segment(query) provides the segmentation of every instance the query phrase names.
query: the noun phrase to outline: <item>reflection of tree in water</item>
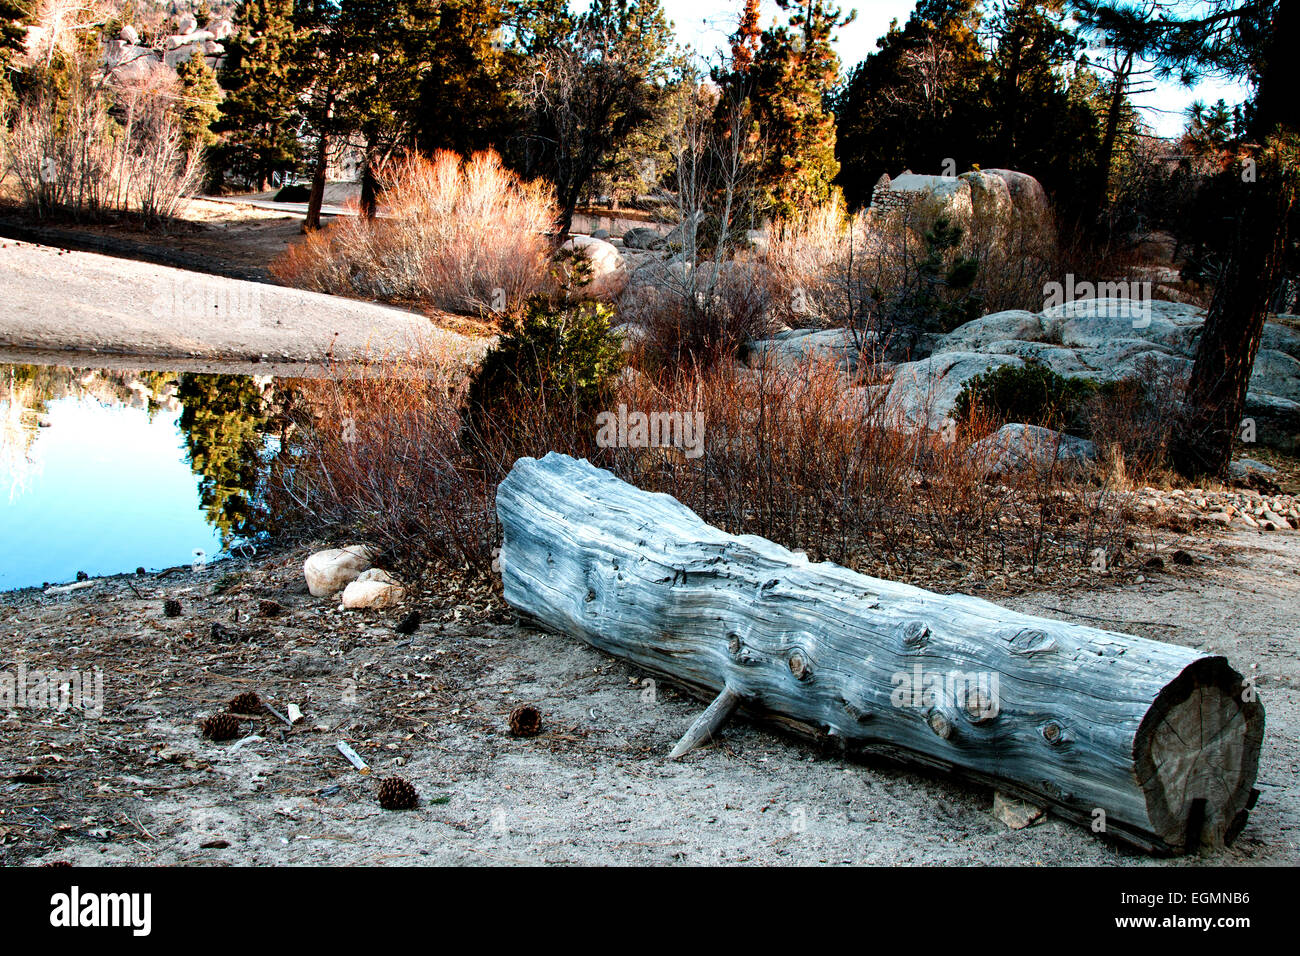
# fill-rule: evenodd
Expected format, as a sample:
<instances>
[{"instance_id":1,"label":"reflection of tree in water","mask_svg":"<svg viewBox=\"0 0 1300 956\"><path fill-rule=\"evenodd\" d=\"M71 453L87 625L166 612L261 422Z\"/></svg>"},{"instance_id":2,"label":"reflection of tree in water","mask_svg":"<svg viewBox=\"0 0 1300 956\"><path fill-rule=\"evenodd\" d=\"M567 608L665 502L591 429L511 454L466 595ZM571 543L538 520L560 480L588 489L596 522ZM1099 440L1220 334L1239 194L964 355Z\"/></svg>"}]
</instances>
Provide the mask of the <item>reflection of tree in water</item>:
<instances>
[{"instance_id":1,"label":"reflection of tree in water","mask_svg":"<svg viewBox=\"0 0 1300 956\"><path fill-rule=\"evenodd\" d=\"M261 385L253 378L238 374L181 374L177 395L182 405L179 425L185 436L190 466L200 478L200 500L209 520L221 533L224 545L233 537L253 535L258 529L257 491L269 419Z\"/></svg>"}]
</instances>

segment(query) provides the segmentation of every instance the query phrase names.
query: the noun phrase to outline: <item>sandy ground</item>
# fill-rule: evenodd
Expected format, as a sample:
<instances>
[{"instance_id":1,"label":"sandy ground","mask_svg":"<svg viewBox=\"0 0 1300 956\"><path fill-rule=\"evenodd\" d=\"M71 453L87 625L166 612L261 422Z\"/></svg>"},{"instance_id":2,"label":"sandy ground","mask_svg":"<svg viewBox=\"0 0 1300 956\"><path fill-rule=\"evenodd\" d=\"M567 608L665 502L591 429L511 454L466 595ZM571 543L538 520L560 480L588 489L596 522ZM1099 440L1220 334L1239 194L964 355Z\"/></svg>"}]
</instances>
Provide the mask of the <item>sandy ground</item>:
<instances>
[{"instance_id":1,"label":"sandy ground","mask_svg":"<svg viewBox=\"0 0 1300 956\"><path fill-rule=\"evenodd\" d=\"M3 668L103 668L105 705L99 720L74 712L11 711L0 722L0 863L67 861L86 864L531 863L833 864L870 863L1166 865L1300 863L1298 672L1294 615L1300 595L1300 534L1235 534L1196 549L1195 565L1082 592L1025 592L1004 602L1025 610L1217 651L1256 676L1268 717L1256 810L1234 848L1161 861L1114 846L1083 828L1057 819L1015 832L992 817L991 792L889 763L851 760L743 722L732 723L715 745L670 765L663 756L702 706L577 641L522 627L490 587L445 579L416 602L426 621L411 637L392 630L400 612L342 612L304 593L300 568L306 548L192 574L114 580L58 597L23 591L0 596ZM250 688L281 711L295 702L306 716L293 730L267 716L244 722L248 742L215 744L200 738L194 723ZM375 779L396 773L411 779L423 798L418 810L382 811L374 801ZM524 701L541 707L545 727L538 738L508 736L508 712ZM363 777L335 750L347 740L375 771ZM162 617L165 596L184 603L181 618ZM259 615L265 599L285 608L272 618Z\"/></svg>"},{"instance_id":2,"label":"sandy ground","mask_svg":"<svg viewBox=\"0 0 1300 956\"><path fill-rule=\"evenodd\" d=\"M148 229L132 221L34 223L11 204L0 208L0 235L11 234L12 238L40 242L40 237L24 234L33 231L109 248L96 250L149 262L152 254L166 255L165 263L202 271L230 272L240 277L268 281L268 265L292 245L302 241L302 215L282 210L270 210L230 200L195 199L187 203L176 220L169 221L165 229ZM76 243L69 248L86 248ZM172 256L186 261L171 261Z\"/></svg>"},{"instance_id":3,"label":"sandy ground","mask_svg":"<svg viewBox=\"0 0 1300 956\"><path fill-rule=\"evenodd\" d=\"M484 343L435 326L425 317L392 307L84 252L74 252L22 242L0 240L0 348L11 354L52 355L70 352L122 354L153 358L291 362L318 362L330 355L341 359L399 353L419 345L454 358L477 356Z\"/></svg>"}]
</instances>

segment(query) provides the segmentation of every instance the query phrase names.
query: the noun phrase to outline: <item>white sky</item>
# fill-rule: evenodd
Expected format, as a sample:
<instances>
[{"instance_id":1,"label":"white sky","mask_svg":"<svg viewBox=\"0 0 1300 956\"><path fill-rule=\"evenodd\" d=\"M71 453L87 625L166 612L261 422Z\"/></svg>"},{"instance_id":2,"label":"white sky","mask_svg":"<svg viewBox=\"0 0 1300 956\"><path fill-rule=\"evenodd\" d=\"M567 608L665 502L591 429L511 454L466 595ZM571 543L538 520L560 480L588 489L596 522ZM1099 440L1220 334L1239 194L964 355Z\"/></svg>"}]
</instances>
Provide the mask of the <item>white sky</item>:
<instances>
[{"instance_id":1,"label":"white sky","mask_svg":"<svg viewBox=\"0 0 1300 956\"><path fill-rule=\"evenodd\" d=\"M734 31L743 0L664 0L664 6L670 19L675 23L679 42L690 45L702 54L708 55L725 47L729 35ZM1231 104L1241 102L1247 95L1245 84L1206 80L1189 90L1174 82L1161 84L1154 93L1134 99L1147 121L1160 135L1173 136L1182 131L1185 109L1198 99L1211 103L1221 97ZM915 4L914 0L839 0L843 9L857 9L857 19L839 34L837 46L845 71L876 50L876 40L887 32L892 18L905 24ZM774 0L763 0L764 26L769 25L779 12Z\"/></svg>"}]
</instances>

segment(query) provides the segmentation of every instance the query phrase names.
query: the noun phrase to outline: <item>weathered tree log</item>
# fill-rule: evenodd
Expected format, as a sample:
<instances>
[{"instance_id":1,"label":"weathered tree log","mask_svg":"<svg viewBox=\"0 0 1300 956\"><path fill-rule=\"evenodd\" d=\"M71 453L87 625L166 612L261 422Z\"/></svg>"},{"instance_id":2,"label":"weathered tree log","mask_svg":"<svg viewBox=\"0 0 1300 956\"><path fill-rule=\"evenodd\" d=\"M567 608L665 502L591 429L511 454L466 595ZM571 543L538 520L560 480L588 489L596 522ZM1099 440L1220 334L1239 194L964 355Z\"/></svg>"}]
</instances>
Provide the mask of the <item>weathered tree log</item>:
<instances>
[{"instance_id":1,"label":"weathered tree log","mask_svg":"<svg viewBox=\"0 0 1300 956\"><path fill-rule=\"evenodd\" d=\"M868 577L828 562L818 564L760 537L731 535L712 527L669 495L646 493L585 462L554 453L541 460L522 458L499 488L496 507L505 532L501 563L506 601L545 626L573 636L717 701L695 725L711 735L734 703L724 689L739 698L741 711L803 734L838 737L847 745L935 767L1054 808L1057 813L1152 851L1174 852L1232 842L1251 808L1264 725L1263 707L1224 658L1133 636L1021 614L969 596L935 594L913 586Z\"/></svg>"}]
</instances>

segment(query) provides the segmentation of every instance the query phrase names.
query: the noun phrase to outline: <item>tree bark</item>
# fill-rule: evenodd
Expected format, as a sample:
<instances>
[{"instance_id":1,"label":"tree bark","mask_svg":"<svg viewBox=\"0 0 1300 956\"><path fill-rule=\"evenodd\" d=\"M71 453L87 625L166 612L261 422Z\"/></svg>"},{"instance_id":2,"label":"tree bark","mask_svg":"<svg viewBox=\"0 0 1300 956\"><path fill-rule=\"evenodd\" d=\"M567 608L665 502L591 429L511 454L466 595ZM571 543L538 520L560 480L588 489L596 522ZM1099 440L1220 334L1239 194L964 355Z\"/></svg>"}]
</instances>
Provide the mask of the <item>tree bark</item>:
<instances>
[{"instance_id":1,"label":"tree bark","mask_svg":"<svg viewBox=\"0 0 1300 956\"><path fill-rule=\"evenodd\" d=\"M323 131L319 134L312 186L303 227L303 232L312 232L320 229L321 223L321 210L326 179L326 169L328 154L328 137Z\"/></svg>"},{"instance_id":2,"label":"tree bark","mask_svg":"<svg viewBox=\"0 0 1300 956\"><path fill-rule=\"evenodd\" d=\"M1172 451L1172 462L1177 471L1188 478L1225 475L1235 440L1241 428L1249 383L1272 296L1281 278L1286 241L1286 224L1295 196L1295 172L1270 164L1271 169L1261 169L1258 181L1241 186L1243 201L1240 214L1231 226L1233 234L1228 259L1219 278L1206 316L1186 394L1185 410Z\"/></svg>"},{"instance_id":3,"label":"tree bark","mask_svg":"<svg viewBox=\"0 0 1300 956\"><path fill-rule=\"evenodd\" d=\"M1300 5L1280 2L1276 10L1248 124L1247 134L1257 147L1255 181L1241 183L1242 211L1233 224L1228 260L1215 287L1187 390L1184 419L1171 455L1175 469L1187 477L1225 474L1235 438L1241 426L1250 378L1269 308L1283 271L1288 223L1296 196L1297 174L1290 146L1279 146L1274 137L1297 133L1296 49L1300 42Z\"/></svg>"},{"instance_id":4,"label":"tree bark","mask_svg":"<svg viewBox=\"0 0 1300 956\"><path fill-rule=\"evenodd\" d=\"M1264 727L1264 709L1224 658L1141 638L1025 615L964 595L947 596L861 575L830 563L816 564L765 539L722 533L667 495L645 493L584 462L554 452L541 459L521 458L498 490L497 509L505 534L500 557L506 601L548 628L577 637L715 702L678 749L715 732L732 707L784 729L938 768L1055 809L1062 815L1152 851L1179 851L1231 841L1247 821Z\"/></svg>"},{"instance_id":5,"label":"tree bark","mask_svg":"<svg viewBox=\"0 0 1300 956\"><path fill-rule=\"evenodd\" d=\"M360 199L359 203L361 216L368 220L372 220L376 217L378 184L374 168L378 143L377 136L373 133L367 135L366 145L364 149Z\"/></svg>"}]
</instances>

